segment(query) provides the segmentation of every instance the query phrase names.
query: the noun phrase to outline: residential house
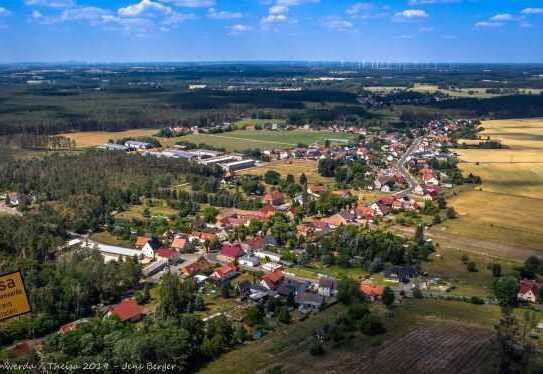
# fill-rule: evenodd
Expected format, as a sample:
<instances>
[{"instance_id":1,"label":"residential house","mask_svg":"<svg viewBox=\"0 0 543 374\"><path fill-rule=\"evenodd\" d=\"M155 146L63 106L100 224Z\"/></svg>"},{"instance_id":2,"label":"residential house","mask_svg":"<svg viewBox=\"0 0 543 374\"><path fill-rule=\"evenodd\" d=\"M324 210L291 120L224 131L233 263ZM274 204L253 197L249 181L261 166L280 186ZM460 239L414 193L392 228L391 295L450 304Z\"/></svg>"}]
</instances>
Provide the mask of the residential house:
<instances>
[{"instance_id":1,"label":"residential house","mask_svg":"<svg viewBox=\"0 0 543 374\"><path fill-rule=\"evenodd\" d=\"M408 283L412 279L418 277L418 271L412 266L393 266L384 271L384 278L390 281L400 282L404 283Z\"/></svg>"},{"instance_id":2,"label":"residential house","mask_svg":"<svg viewBox=\"0 0 543 374\"><path fill-rule=\"evenodd\" d=\"M324 297L316 293L307 291L299 292L295 297L295 303L299 305L300 311L305 312L317 311L321 309L324 303Z\"/></svg>"},{"instance_id":3,"label":"residential house","mask_svg":"<svg viewBox=\"0 0 543 374\"><path fill-rule=\"evenodd\" d=\"M359 220L365 220L370 221L374 218L375 211L370 207L360 206L360 205L356 207L355 212L356 218Z\"/></svg>"},{"instance_id":4,"label":"residential house","mask_svg":"<svg viewBox=\"0 0 543 374\"><path fill-rule=\"evenodd\" d=\"M261 280L260 284L264 287L269 290L273 290L275 289L280 285L284 278L284 274L280 271L275 271L277 272L273 272L265 274L261 279Z\"/></svg>"},{"instance_id":5,"label":"residential house","mask_svg":"<svg viewBox=\"0 0 543 374\"><path fill-rule=\"evenodd\" d=\"M148 258L155 258L155 253L161 246L161 244L158 239L153 238L146 242L146 243L141 249L144 256Z\"/></svg>"},{"instance_id":6,"label":"residential house","mask_svg":"<svg viewBox=\"0 0 543 374\"><path fill-rule=\"evenodd\" d=\"M306 237L310 235L314 232L315 228L311 223L302 223L296 226L296 231L298 235Z\"/></svg>"},{"instance_id":7,"label":"residential house","mask_svg":"<svg viewBox=\"0 0 543 374\"><path fill-rule=\"evenodd\" d=\"M178 236L176 237L175 237L170 246L171 248L172 249L178 252L184 252L188 251L191 247L188 238L183 236Z\"/></svg>"},{"instance_id":8,"label":"residential house","mask_svg":"<svg viewBox=\"0 0 543 374\"><path fill-rule=\"evenodd\" d=\"M382 297L384 290L384 286L376 285L374 284L364 283L360 285L360 290L363 295L368 299L372 301L378 300Z\"/></svg>"},{"instance_id":9,"label":"residential house","mask_svg":"<svg viewBox=\"0 0 543 374\"><path fill-rule=\"evenodd\" d=\"M181 268L182 275L181 276L185 278L191 277L199 273L207 270L210 269L212 265L204 258L202 257L196 261L191 264L185 266Z\"/></svg>"},{"instance_id":10,"label":"residential house","mask_svg":"<svg viewBox=\"0 0 543 374\"><path fill-rule=\"evenodd\" d=\"M151 239L150 237L144 236L138 236L136 240L135 245L136 248L141 250Z\"/></svg>"},{"instance_id":11,"label":"residential house","mask_svg":"<svg viewBox=\"0 0 543 374\"><path fill-rule=\"evenodd\" d=\"M230 279L237 275L237 268L234 264L230 263L228 263L216 269L215 269L213 273L211 274L210 278L216 281L225 281Z\"/></svg>"},{"instance_id":12,"label":"residential house","mask_svg":"<svg viewBox=\"0 0 543 374\"><path fill-rule=\"evenodd\" d=\"M321 185L309 185L307 191L310 195L316 198L320 197L320 195L326 191L326 187Z\"/></svg>"},{"instance_id":13,"label":"residential house","mask_svg":"<svg viewBox=\"0 0 543 374\"><path fill-rule=\"evenodd\" d=\"M319 295L326 297L330 297L336 294L337 290L337 283L335 279L327 277L321 277L318 282L317 291Z\"/></svg>"},{"instance_id":14,"label":"residential house","mask_svg":"<svg viewBox=\"0 0 543 374\"><path fill-rule=\"evenodd\" d=\"M543 285L534 280L522 279L519 284L519 290L517 296L518 300L527 302L536 303L539 298L539 292Z\"/></svg>"},{"instance_id":15,"label":"residential house","mask_svg":"<svg viewBox=\"0 0 543 374\"><path fill-rule=\"evenodd\" d=\"M178 262L179 262L180 258L181 258L178 252L175 251L167 248L159 248L156 252L155 250L155 255L157 260L164 260L168 262L170 264L174 264Z\"/></svg>"},{"instance_id":16,"label":"residential house","mask_svg":"<svg viewBox=\"0 0 543 374\"><path fill-rule=\"evenodd\" d=\"M217 259L222 262L228 263L232 263L237 261L237 259L243 255L243 250L240 244L223 243L223 244L219 253L217 256Z\"/></svg>"},{"instance_id":17,"label":"residential house","mask_svg":"<svg viewBox=\"0 0 543 374\"><path fill-rule=\"evenodd\" d=\"M268 261L276 262L280 262L281 260L281 255L277 253L269 251L258 250L260 251L254 251L254 255L259 258Z\"/></svg>"},{"instance_id":18,"label":"residential house","mask_svg":"<svg viewBox=\"0 0 543 374\"><path fill-rule=\"evenodd\" d=\"M348 224L354 222L356 218L354 214L346 210L344 210L340 212L333 215L329 217L324 218L319 221L324 222L325 222L333 228Z\"/></svg>"},{"instance_id":19,"label":"residential house","mask_svg":"<svg viewBox=\"0 0 543 374\"><path fill-rule=\"evenodd\" d=\"M278 206L283 205L285 201L283 193L282 193L278 191L273 191L271 192L266 194L263 198L263 200L264 204L274 206Z\"/></svg>"},{"instance_id":20,"label":"residential house","mask_svg":"<svg viewBox=\"0 0 543 374\"><path fill-rule=\"evenodd\" d=\"M283 270L283 265L275 262L269 262L264 264L263 263L262 268L266 271L274 272L278 271Z\"/></svg>"},{"instance_id":21,"label":"residential house","mask_svg":"<svg viewBox=\"0 0 543 374\"><path fill-rule=\"evenodd\" d=\"M143 318L143 312L141 308L134 299L124 299L121 303L111 306L106 316L109 317L117 317L120 321L124 321L137 322Z\"/></svg>"},{"instance_id":22,"label":"residential house","mask_svg":"<svg viewBox=\"0 0 543 374\"><path fill-rule=\"evenodd\" d=\"M239 265L243 266L254 267L258 267L260 264L260 260L259 258L255 256L250 254L243 255L245 256L240 257L238 261Z\"/></svg>"}]
</instances>

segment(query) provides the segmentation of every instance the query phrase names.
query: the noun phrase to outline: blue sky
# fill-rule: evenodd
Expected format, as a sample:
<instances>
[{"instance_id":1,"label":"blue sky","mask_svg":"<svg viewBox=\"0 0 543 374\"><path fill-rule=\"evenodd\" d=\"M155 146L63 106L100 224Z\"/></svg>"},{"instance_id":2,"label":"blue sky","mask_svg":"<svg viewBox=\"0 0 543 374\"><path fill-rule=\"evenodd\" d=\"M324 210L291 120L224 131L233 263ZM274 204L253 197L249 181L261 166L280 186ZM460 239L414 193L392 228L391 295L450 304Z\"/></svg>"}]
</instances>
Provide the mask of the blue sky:
<instances>
[{"instance_id":1,"label":"blue sky","mask_svg":"<svg viewBox=\"0 0 543 374\"><path fill-rule=\"evenodd\" d=\"M320 0L0 0L0 62L57 62L70 61L93 62L119 62L233 60L286 60L420 62L543 62L543 0L402 0L382 1Z\"/></svg>"}]
</instances>

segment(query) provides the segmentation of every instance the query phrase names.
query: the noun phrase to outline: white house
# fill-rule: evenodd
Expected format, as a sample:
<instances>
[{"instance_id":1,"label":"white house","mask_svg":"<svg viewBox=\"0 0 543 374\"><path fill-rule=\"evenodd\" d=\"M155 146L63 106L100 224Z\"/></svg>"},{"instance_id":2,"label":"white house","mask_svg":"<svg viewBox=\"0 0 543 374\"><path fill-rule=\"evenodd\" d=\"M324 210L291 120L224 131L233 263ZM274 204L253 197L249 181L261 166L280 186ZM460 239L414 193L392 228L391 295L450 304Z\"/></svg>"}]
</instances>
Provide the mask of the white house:
<instances>
[{"instance_id":1,"label":"white house","mask_svg":"<svg viewBox=\"0 0 543 374\"><path fill-rule=\"evenodd\" d=\"M256 267L260 265L260 261L259 258L253 255L248 255L250 254L243 256L238 260L239 265L244 266L252 267Z\"/></svg>"},{"instance_id":2,"label":"white house","mask_svg":"<svg viewBox=\"0 0 543 374\"><path fill-rule=\"evenodd\" d=\"M257 257L261 259L266 259L270 261L276 262L280 262L281 260L281 255L273 252L267 251L255 251L254 254Z\"/></svg>"}]
</instances>

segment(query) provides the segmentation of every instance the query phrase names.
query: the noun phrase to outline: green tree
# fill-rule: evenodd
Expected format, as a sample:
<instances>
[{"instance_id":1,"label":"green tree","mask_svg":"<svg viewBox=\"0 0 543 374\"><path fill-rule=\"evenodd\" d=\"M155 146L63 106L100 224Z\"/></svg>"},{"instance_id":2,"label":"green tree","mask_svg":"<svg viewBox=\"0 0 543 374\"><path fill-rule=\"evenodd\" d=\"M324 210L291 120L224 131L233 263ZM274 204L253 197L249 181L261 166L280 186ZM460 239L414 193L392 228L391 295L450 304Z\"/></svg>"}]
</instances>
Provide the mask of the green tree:
<instances>
[{"instance_id":1,"label":"green tree","mask_svg":"<svg viewBox=\"0 0 543 374\"><path fill-rule=\"evenodd\" d=\"M510 276L506 276L497 279L494 283L493 287L495 296L501 306L507 308L514 307L517 303L517 296L519 288L518 281L514 278Z\"/></svg>"},{"instance_id":2,"label":"green tree","mask_svg":"<svg viewBox=\"0 0 543 374\"><path fill-rule=\"evenodd\" d=\"M394 302L395 300L395 296L394 292L389 286L385 287L383 292L382 299L383 304L388 308L390 308Z\"/></svg>"},{"instance_id":3,"label":"green tree","mask_svg":"<svg viewBox=\"0 0 543 374\"><path fill-rule=\"evenodd\" d=\"M279 322L286 324L290 323L291 321L291 316L289 311L287 307L284 306L279 309L278 318Z\"/></svg>"},{"instance_id":4,"label":"green tree","mask_svg":"<svg viewBox=\"0 0 543 374\"><path fill-rule=\"evenodd\" d=\"M417 244L424 244L424 228L423 224L419 224L416 229L414 240Z\"/></svg>"},{"instance_id":5,"label":"green tree","mask_svg":"<svg viewBox=\"0 0 543 374\"><path fill-rule=\"evenodd\" d=\"M207 223L214 223L219 212L220 211L216 208L212 206L206 206L202 211L203 218L204 218Z\"/></svg>"},{"instance_id":6,"label":"green tree","mask_svg":"<svg viewBox=\"0 0 543 374\"><path fill-rule=\"evenodd\" d=\"M344 304L348 305L362 300L362 299L358 284L357 282L350 278L342 278L338 283L338 291L337 296L338 300Z\"/></svg>"}]
</instances>

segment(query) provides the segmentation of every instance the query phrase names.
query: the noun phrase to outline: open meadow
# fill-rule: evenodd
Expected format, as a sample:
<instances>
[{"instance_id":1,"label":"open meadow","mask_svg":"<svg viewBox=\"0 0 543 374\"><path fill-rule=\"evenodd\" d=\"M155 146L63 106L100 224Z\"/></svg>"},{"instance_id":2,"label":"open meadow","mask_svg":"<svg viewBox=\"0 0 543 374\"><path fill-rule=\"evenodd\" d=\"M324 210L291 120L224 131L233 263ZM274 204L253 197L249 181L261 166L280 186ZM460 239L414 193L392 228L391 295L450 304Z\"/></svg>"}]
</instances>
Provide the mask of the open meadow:
<instances>
[{"instance_id":1,"label":"open meadow","mask_svg":"<svg viewBox=\"0 0 543 374\"><path fill-rule=\"evenodd\" d=\"M483 182L481 186L474 189L467 189L451 199L450 204L459 212L459 219L448 221L433 231L437 234L460 238L469 238L475 241L494 242L500 253L500 247L504 249L504 256L522 257L514 253L515 247L543 252L543 226L540 222L543 218L543 119L521 119L517 120L501 120L485 121L482 125L485 129L481 135L502 141L509 149L480 149L460 150L461 168L464 174L471 173L481 176ZM511 251L506 250L504 246L510 246ZM487 252L483 247L482 252Z\"/></svg>"}]
</instances>

